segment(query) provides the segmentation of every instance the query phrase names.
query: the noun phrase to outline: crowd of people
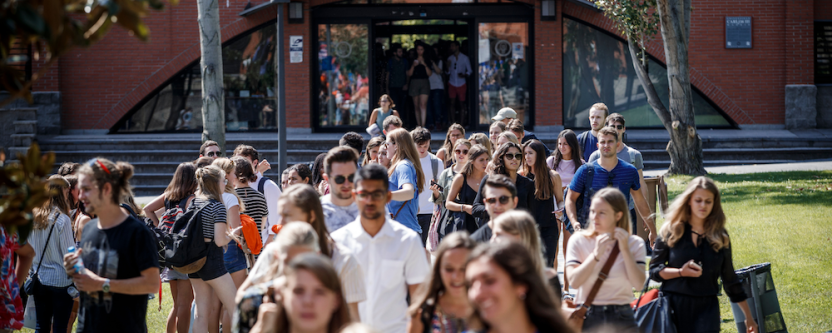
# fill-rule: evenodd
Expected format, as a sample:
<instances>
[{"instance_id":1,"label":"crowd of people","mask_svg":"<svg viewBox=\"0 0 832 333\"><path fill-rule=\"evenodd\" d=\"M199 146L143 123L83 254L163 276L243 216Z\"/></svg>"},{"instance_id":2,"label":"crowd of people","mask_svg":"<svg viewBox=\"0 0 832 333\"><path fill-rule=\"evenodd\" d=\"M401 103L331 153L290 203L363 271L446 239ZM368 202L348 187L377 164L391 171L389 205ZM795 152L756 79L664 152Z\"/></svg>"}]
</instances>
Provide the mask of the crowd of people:
<instances>
[{"instance_id":1,"label":"crowd of people","mask_svg":"<svg viewBox=\"0 0 832 333\"><path fill-rule=\"evenodd\" d=\"M362 136L351 132L312 165L298 164L280 172L279 184L262 175L272 167L253 146L241 145L226 159L215 142L205 141L196 160L179 164L166 190L139 210L131 194L132 165L99 157L81 164L67 163L50 179L51 199L33 211L34 229L25 240L7 229L0 230L3 269L0 273L0 333L21 328L26 294L35 302L37 332L67 332L77 320L77 332L145 332L149 298L167 284L174 302L166 322L166 332L519 332L639 332L630 301L648 278L662 283L661 291L668 296L677 332L719 332L718 278L731 301L741 305L749 332L757 332L741 285L734 272L726 221L715 182L705 177L694 178L665 214L665 224L657 230L645 198L642 154L622 142L626 129L624 117L597 103L590 111L591 130L579 135L568 129L560 133L553 151L525 130L513 109L500 110L487 134L466 135L463 126L451 125L440 150L431 153L431 132L422 126L407 132L396 114L387 115L380 124L384 134L365 143ZM180 233L185 219L204 243L204 255L187 267L161 262L172 250L158 247L157 232ZM581 326L570 326L564 303L586 310ZM562 285L557 272L558 241L563 234L564 270ZM648 242L635 235L635 217L640 215L649 234ZM648 272L645 257L653 253Z\"/></svg>"}]
</instances>

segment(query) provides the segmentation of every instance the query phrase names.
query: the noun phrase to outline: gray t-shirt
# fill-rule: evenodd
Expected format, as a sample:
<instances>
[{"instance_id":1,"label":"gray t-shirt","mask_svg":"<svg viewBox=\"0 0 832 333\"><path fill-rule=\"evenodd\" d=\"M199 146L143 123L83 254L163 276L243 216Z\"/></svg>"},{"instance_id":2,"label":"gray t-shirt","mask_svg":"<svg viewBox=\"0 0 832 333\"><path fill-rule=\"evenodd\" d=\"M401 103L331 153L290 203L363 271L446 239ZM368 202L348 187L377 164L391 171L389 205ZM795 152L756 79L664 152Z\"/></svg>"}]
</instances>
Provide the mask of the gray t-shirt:
<instances>
[{"instance_id":1,"label":"gray t-shirt","mask_svg":"<svg viewBox=\"0 0 832 333\"><path fill-rule=\"evenodd\" d=\"M331 194L321 197L321 202L325 220L325 224L329 232L331 233L352 222L355 221L359 214L358 206L354 201L351 205L344 207L336 205L331 201Z\"/></svg>"},{"instance_id":2,"label":"gray t-shirt","mask_svg":"<svg viewBox=\"0 0 832 333\"><path fill-rule=\"evenodd\" d=\"M637 170L643 170L644 166L642 154L637 150L625 145L621 151L616 154L618 158L635 166ZM600 151L596 151L591 154L588 163L592 163L600 158ZM632 210L634 207L634 202L632 197L629 198L628 208Z\"/></svg>"}]
</instances>

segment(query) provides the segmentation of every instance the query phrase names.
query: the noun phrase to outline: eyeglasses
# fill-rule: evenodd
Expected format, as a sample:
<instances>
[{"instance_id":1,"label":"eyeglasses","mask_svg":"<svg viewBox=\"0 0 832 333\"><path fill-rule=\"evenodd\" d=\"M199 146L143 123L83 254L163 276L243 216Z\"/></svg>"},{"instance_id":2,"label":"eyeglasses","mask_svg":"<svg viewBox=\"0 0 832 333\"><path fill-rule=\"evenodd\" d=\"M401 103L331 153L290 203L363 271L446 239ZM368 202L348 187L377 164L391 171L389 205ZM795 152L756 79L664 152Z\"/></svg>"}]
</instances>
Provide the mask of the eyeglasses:
<instances>
[{"instance_id":1,"label":"eyeglasses","mask_svg":"<svg viewBox=\"0 0 832 333\"><path fill-rule=\"evenodd\" d=\"M220 152L218 151L215 152L213 151L209 152L207 152L206 155L208 157L220 157Z\"/></svg>"},{"instance_id":2,"label":"eyeglasses","mask_svg":"<svg viewBox=\"0 0 832 333\"><path fill-rule=\"evenodd\" d=\"M348 181L353 184L354 180L355 173L354 173L344 177L346 176L341 175L335 176L333 180L334 180L335 184L341 185L342 184L346 181Z\"/></svg>"},{"instance_id":3,"label":"eyeglasses","mask_svg":"<svg viewBox=\"0 0 832 333\"><path fill-rule=\"evenodd\" d=\"M504 157L508 160L516 159L518 161L522 159L522 153L517 153L513 154L505 154Z\"/></svg>"},{"instance_id":4,"label":"eyeglasses","mask_svg":"<svg viewBox=\"0 0 832 333\"><path fill-rule=\"evenodd\" d=\"M511 198L508 196L503 195L498 198L497 197L493 197L484 199L485 202L492 205L496 203L499 199L500 204L503 205L509 204L508 203Z\"/></svg>"},{"instance_id":5,"label":"eyeglasses","mask_svg":"<svg viewBox=\"0 0 832 333\"><path fill-rule=\"evenodd\" d=\"M364 199L370 198L374 201L382 200L386 195L386 192L382 191L367 192L363 191L354 191L354 195L355 193L357 195L359 199L366 200Z\"/></svg>"},{"instance_id":6,"label":"eyeglasses","mask_svg":"<svg viewBox=\"0 0 832 333\"><path fill-rule=\"evenodd\" d=\"M620 125L621 124L617 125L609 125L606 127L611 127L616 129L618 130L622 130L624 129L624 125Z\"/></svg>"},{"instance_id":7,"label":"eyeglasses","mask_svg":"<svg viewBox=\"0 0 832 333\"><path fill-rule=\"evenodd\" d=\"M462 150L459 149L455 150L455 153L459 154L466 155L468 154L469 150Z\"/></svg>"}]
</instances>

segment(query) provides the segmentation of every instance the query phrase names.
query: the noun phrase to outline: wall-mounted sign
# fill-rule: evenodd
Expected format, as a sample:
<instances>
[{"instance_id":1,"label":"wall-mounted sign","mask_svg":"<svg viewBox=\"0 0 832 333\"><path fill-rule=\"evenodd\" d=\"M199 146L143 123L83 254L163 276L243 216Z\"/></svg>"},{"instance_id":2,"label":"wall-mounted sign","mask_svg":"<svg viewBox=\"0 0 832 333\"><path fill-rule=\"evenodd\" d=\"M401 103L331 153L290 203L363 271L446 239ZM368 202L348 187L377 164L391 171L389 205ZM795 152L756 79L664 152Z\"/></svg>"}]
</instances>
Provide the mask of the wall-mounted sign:
<instances>
[{"instance_id":1,"label":"wall-mounted sign","mask_svg":"<svg viewBox=\"0 0 832 333\"><path fill-rule=\"evenodd\" d=\"M302 63L303 45L303 36L290 36L290 43L289 47L290 55L290 63Z\"/></svg>"},{"instance_id":2,"label":"wall-mounted sign","mask_svg":"<svg viewBox=\"0 0 832 333\"><path fill-rule=\"evenodd\" d=\"M752 48L752 21L750 16L743 16L739 17L726 17L725 25L726 41L725 47L730 49L733 48Z\"/></svg>"},{"instance_id":3,"label":"wall-mounted sign","mask_svg":"<svg viewBox=\"0 0 832 333\"><path fill-rule=\"evenodd\" d=\"M815 22L815 37L814 41L815 51L815 63L814 67L815 75L815 84L832 84L832 22Z\"/></svg>"}]
</instances>

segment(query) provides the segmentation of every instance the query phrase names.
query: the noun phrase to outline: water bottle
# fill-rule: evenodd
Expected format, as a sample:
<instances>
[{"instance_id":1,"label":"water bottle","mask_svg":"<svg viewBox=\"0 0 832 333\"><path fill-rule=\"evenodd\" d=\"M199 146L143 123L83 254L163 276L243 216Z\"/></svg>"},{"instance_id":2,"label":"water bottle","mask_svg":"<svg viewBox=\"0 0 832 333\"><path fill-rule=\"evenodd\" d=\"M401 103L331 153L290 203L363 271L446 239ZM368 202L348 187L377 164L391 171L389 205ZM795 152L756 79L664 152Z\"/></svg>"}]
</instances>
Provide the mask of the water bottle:
<instances>
[{"instance_id":1,"label":"water bottle","mask_svg":"<svg viewBox=\"0 0 832 333\"><path fill-rule=\"evenodd\" d=\"M69 286L67 290L68 294L74 299L79 297L79 291L73 286Z\"/></svg>"},{"instance_id":2,"label":"water bottle","mask_svg":"<svg viewBox=\"0 0 832 333\"><path fill-rule=\"evenodd\" d=\"M84 264L82 259L79 255L76 262L73 266L73 270L74 269L76 274L82 272L84 268ZM74 253L76 252L76 248L74 246L70 246L68 249L69 254L70 253Z\"/></svg>"}]
</instances>

